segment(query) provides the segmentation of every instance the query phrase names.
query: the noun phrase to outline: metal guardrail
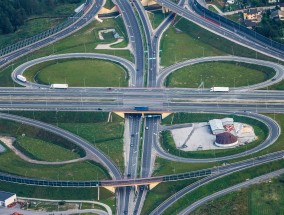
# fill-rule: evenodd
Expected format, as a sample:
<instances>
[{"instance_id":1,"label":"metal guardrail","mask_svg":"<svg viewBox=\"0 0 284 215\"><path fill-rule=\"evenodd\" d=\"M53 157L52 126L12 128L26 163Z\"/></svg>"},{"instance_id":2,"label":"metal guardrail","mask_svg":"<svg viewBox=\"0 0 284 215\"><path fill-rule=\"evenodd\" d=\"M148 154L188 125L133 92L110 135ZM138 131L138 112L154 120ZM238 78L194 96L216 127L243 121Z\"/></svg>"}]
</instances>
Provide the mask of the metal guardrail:
<instances>
[{"instance_id":1,"label":"metal guardrail","mask_svg":"<svg viewBox=\"0 0 284 215\"><path fill-rule=\"evenodd\" d=\"M163 177L163 181L173 181L186 179L193 178L202 177L213 174L213 173L212 169L207 169L205 170L196 171L192 172L184 173L173 175L165 176Z\"/></svg>"},{"instance_id":2,"label":"metal guardrail","mask_svg":"<svg viewBox=\"0 0 284 215\"><path fill-rule=\"evenodd\" d=\"M278 49L284 51L284 44L282 44L264 36L252 30L251 30L244 26L240 24L226 18L218 14L211 11L199 4L197 0L194 0L194 5L199 12L200 15L204 16L204 18L208 18L215 22L221 26L228 28L229 28L233 31L237 30L242 32L247 35L260 41L265 44L266 44L267 47L270 47ZM244 36L246 35L241 35Z\"/></svg>"},{"instance_id":3,"label":"metal guardrail","mask_svg":"<svg viewBox=\"0 0 284 215\"><path fill-rule=\"evenodd\" d=\"M46 38L64 29L70 25L74 23L83 15L85 11L90 5L92 1L93 0L86 0L85 5L85 6L82 10L82 11L70 17L64 22L56 26L41 33L25 39L8 46L4 47L5 48L0 49L0 56L2 56L10 53L16 50L32 44L36 42Z\"/></svg>"},{"instance_id":4,"label":"metal guardrail","mask_svg":"<svg viewBox=\"0 0 284 215\"><path fill-rule=\"evenodd\" d=\"M42 186L57 187L94 187L101 186L101 182L97 181L72 181L48 180L28 178L20 176L12 175L4 173L0 173L0 181L10 182L15 183L30 185Z\"/></svg>"}]
</instances>

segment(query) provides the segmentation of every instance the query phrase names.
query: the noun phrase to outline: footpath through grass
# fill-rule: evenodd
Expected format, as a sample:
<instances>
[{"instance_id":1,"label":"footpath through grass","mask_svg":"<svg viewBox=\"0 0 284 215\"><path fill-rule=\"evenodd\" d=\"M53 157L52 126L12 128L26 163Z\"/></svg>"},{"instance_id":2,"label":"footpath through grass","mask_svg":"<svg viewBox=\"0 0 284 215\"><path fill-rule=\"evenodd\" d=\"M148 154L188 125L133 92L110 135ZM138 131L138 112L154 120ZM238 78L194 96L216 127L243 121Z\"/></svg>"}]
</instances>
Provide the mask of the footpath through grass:
<instances>
[{"instance_id":1,"label":"footpath through grass","mask_svg":"<svg viewBox=\"0 0 284 215\"><path fill-rule=\"evenodd\" d=\"M110 178L107 172L100 164L89 161L79 162L74 163L70 164L60 165L41 165L29 163L19 158L14 152L8 150L5 152L0 154L0 161L1 165L0 167L0 171L17 175L25 176L35 178L47 179L60 180L93 180L108 179Z\"/></svg>"},{"instance_id":2,"label":"footpath through grass","mask_svg":"<svg viewBox=\"0 0 284 215\"><path fill-rule=\"evenodd\" d=\"M125 169L124 168L123 147L124 120L120 117L114 114L112 116L112 120L109 122L107 122L109 113L105 112L21 112L15 111L10 113L31 118L58 126L75 134L85 139L102 151L112 159L121 170ZM20 131L19 134L23 134Z\"/></svg>"},{"instance_id":3,"label":"footpath through grass","mask_svg":"<svg viewBox=\"0 0 284 215\"><path fill-rule=\"evenodd\" d=\"M197 88L204 81L204 87L209 88L215 86L238 87L251 85L263 82L267 80L275 75L275 71L273 69L266 67L250 64L234 62L210 62L206 63L202 63L189 66L183 68L175 71L168 76L165 82L165 86L169 87L190 88Z\"/></svg>"},{"instance_id":4,"label":"footpath through grass","mask_svg":"<svg viewBox=\"0 0 284 215\"><path fill-rule=\"evenodd\" d=\"M47 62L36 65L26 70L24 74L27 77L29 81L35 81L38 83L45 84L49 85L53 83L68 83L69 86L76 87L95 87L118 86L128 86L128 74L126 70L118 64L113 63L109 61L100 60L92 59L72 59L68 60L51 61Z\"/></svg>"},{"instance_id":5,"label":"footpath through grass","mask_svg":"<svg viewBox=\"0 0 284 215\"><path fill-rule=\"evenodd\" d=\"M161 66L168 66L178 62L190 59L204 57L208 56L229 55L233 55L245 57L256 58L265 60L278 61L274 59L234 43L210 32L182 18L178 17L176 19L175 25L170 27L165 33L161 41Z\"/></svg>"},{"instance_id":6,"label":"footpath through grass","mask_svg":"<svg viewBox=\"0 0 284 215\"><path fill-rule=\"evenodd\" d=\"M209 202L192 213L194 215L228 215L226 214L237 215L241 214L243 215L256 214L261 215L284 214L284 174L279 177L275 178L259 184L252 185L248 188L244 188L239 191L234 192L221 197L215 200Z\"/></svg>"}]
</instances>

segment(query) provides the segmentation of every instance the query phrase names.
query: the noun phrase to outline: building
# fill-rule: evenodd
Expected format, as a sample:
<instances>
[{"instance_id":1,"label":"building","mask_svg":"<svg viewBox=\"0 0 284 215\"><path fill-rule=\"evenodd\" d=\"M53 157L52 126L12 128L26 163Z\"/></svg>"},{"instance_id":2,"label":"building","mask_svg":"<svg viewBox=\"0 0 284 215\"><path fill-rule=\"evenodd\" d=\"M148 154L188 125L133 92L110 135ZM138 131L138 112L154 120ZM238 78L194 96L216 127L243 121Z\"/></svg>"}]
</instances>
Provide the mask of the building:
<instances>
[{"instance_id":1,"label":"building","mask_svg":"<svg viewBox=\"0 0 284 215\"><path fill-rule=\"evenodd\" d=\"M278 10L274 11L273 11L270 16L271 19L274 19L284 21L284 11Z\"/></svg>"},{"instance_id":2,"label":"building","mask_svg":"<svg viewBox=\"0 0 284 215\"><path fill-rule=\"evenodd\" d=\"M271 4L276 3L278 1L276 0L268 0L268 3Z\"/></svg>"},{"instance_id":3,"label":"building","mask_svg":"<svg viewBox=\"0 0 284 215\"><path fill-rule=\"evenodd\" d=\"M221 119L221 121L223 126L228 125L233 125L234 121L233 118L225 118Z\"/></svg>"},{"instance_id":4,"label":"building","mask_svg":"<svg viewBox=\"0 0 284 215\"><path fill-rule=\"evenodd\" d=\"M216 135L215 145L221 147L232 147L237 145L238 144L238 140L237 137L232 134L228 132L223 132L225 133L220 133Z\"/></svg>"},{"instance_id":5,"label":"building","mask_svg":"<svg viewBox=\"0 0 284 215\"><path fill-rule=\"evenodd\" d=\"M234 4L236 2L233 0L227 0L227 3L230 4Z\"/></svg>"},{"instance_id":6,"label":"building","mask_svg":"<svg viewBox=\"0 0 284 215\"><path fill-rule=\"evenodd\" d=\"M276 10L271 12L270 18L272 19L281 20L279 21L284 21L284 3L279 3L277 8L279 9Z\"/></svg>"},{"instance_id":7,"label":"building","mask_svg":"<svg viewBox=\"0 0 284 215\"><path fill-rule=\"evenodd\" d=\"M228 130L227 128L231 126L233 127L234 120L232 119L234 118L224 118L222 119L215 119L209 120L209 124L212 132L214 135L221 133L222 133Z\"/></svg>"},{"instance_id":8,"label":"building","mask_svg":"<svg viewBox=\"0 0 284 215\"><path fill-rule=\"evenodd\" d=\"M280 11L284 11L284 2L282 2L278 4Z\"/></svg>"},{"instance_id":9,"label":"building","mask_svg":"<svg viewBox=\"0 0 284 215\"><path fill-rule=\"evenodd\" d=\"M250 8L246 10L244 10L243 15L244 24L248 27L252 28L253 27L254 27L260 22L262 18L261 11L260 11L256 8Z\"/></svg>"},{"instance_id":10,"label":"building","mask_svg":"<svg viewBox=\"0 0 284 215\"><path fill-rule=\"evenodd\" d=\"M216 134L223 133L225 131L221 120L219 119L211 119L213 120L209 120L209 123L211 130L214 135Z\"/></svg>"},{"instance_id":11,"label":"building","mask_svg":"<svg viewBox=\"0 0 284 215\"><path fill-rule=\"evenodd\" d=\"M12 203L16 202L16 194L2 191L0 191L0 206L2 206L6 207Z\"/></svg>"}]
</instances>

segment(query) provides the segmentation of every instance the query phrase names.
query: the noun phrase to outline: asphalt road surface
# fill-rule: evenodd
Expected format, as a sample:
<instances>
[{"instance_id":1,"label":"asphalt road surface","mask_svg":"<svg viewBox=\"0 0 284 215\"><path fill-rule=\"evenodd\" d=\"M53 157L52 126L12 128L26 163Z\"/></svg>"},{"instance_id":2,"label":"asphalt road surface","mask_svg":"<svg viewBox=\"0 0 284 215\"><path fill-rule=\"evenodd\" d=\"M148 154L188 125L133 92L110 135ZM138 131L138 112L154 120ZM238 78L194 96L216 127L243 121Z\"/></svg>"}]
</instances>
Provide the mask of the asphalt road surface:
<instances>
[{"instance_id":1,"label":"asphalt road surface","mask_svg":"<svg viewBox=\"0 0 284 215\"><path fill-rule=\"evenodd\" d=\"M103 0L96 0L92 5L88 11L88 12L83 15L78 21L59 32L46 38L34 43L31 45L24 47L13 52L8 54L8 55L1 56L0 61L0 68L1 68L7 65L13 61L27 54L46 46L51 44L61 39L66 37L79 30L91 22L96 14L98 13L102 6L104 2Z\"/></svg>"}]
</instances>

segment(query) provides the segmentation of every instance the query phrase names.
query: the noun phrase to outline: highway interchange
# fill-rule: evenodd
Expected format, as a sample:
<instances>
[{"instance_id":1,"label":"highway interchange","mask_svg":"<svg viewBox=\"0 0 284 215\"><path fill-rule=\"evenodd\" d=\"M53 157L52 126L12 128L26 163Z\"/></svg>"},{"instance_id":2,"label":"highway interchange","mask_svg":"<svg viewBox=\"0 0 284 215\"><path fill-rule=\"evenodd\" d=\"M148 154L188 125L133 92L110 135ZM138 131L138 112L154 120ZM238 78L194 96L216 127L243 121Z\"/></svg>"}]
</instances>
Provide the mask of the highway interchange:
<instances>
[{"instance_id":1,"label":"highway interchange","mask_svg":"<svg viewBox=\"0 0 284 215\"><path fill-rule=\"evenodd\" d=\"M15 82L26 86L26 88L0 88L0 110L35 110L76 111L107 111L126 112L126 119L132 146L128 147L125 172L121 173L109 158L80 137L53 126L33 120L9 114L0 113L0 118L12 120L39 127L59 135L79 145L107 168L114 181L88 182L44 182L36 184L46 186L96 186L106 184L119 185L117 184L131 185L140 180L142 184L137 192L132 186L121 187L117 189L117 214L140 214L147 192L146 182L163 181L163 178L151 178L155 157L159 156L173 161L190 162L213 162L236 158L257 152L274 143L281 133L279 125L273 120L257 113L283 113L283 92L271 91L253 91L254 89L263 88L283 80L284 70L280 64L253 59L243 58L232 56L226 56L203 58L185 61L160 70L159 65L159 42L163 33L173 20L175 13L227 39L278 59L283 60L283 51L273 48L269 48L261 42L247 36L235 29L225 28L203 19L195 11L195 2L188 2L192 7L192 11L184 7L185 0L177 4L167 0L157 0L157 2L173 11L155 31L152 28L140 1L131 1L115 0L125 24L135 60L134 64L124 59L110 55L90 53L75 53L49 56L34 60L21 65L14 70L11 76ZM159 113L167 111L172 112L209 112L213 110L224 113L226 109L230 108L232 114L237 114L255 118L265 123L269 130L269 136L262 144L246 152L227 157L210 159L188 159L175 156L168 153L161 148L158 137L159 131L160 117L147 117L142 119L141 114L133 113L133 106L149 106L151 111ZM52 90L47 86L34 83L24 84L16 80L16 75L21 74L32 65L51 60L68 58L93 58L109 60L121 64L130 75L129 88L70 88L66 91ZM237 61L268 66L275 69L276 73L274 77L260 84L234 89L228 93L209 93L209 89L169 89L163 88L163 83L167 75L179 68L195 63L208 61ZM156 208L151 214L159 214L185 194L219 177L257 165L275 160L282 159L284 152L279 152L256 159L251 159L223 167L219 167L218 170L202 170L189 177L197 177L203 176L204 172L211 175L200 180L198 185L193 184L177 193L174 198L169 199ZM89 10L78 22L59 33L32 45L9 54L0 58L1 68L22 56L67 36L89 23L102 6L103 1L96 0ZM139 145L141 128L144 128L143 136L142 158L139 158ZM139 19L145 32L146 46L142 38L143 33L139 23ZM171 180L184 179L184 176L168 176ZM19 179L18 183L25 183L29 179ZM16 176L9 176L5 179L0 176L1 180L8 180ZM146 81L148 88L143 88ZM139 16L135 16L136 10ZM152 88L158 86L162 88ZM141 164L137 161L141 159Z\"/></svg>"}]
</instances>

